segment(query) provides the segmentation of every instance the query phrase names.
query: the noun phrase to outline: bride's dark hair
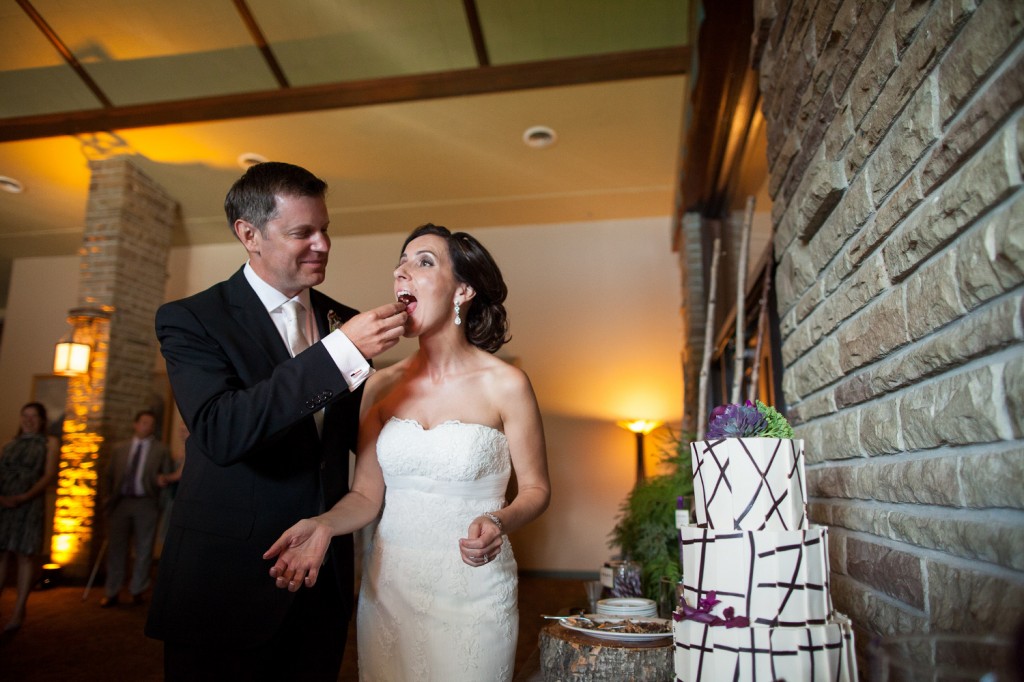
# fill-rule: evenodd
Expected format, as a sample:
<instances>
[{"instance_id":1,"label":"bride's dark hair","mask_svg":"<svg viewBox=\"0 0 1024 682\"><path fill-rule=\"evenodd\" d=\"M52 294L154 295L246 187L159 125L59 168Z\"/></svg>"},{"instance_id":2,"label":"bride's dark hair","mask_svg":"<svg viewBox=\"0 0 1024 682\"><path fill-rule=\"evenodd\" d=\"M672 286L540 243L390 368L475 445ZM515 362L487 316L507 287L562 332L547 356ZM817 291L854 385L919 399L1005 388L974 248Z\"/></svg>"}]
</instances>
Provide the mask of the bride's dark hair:
<instances>
[{"instance_id":1,"label":"bride's dark hair","mask_svg":"<svg viewBox=\"0 0 1024 682\"><path fill-rule=\"evenodd\" d=\"M470 286L477 292L466 312L462 313L466 337L474 345L493 354L509 339L507 314L503 304L507 296L507 288L499 268L491 255L475 237L463 232L452 233L445 227L428 223L414 229L403 244L402 253L412 240L425 235L434 235L442 238L446 241L455 279Z\"/></svg>"}]
</instances>

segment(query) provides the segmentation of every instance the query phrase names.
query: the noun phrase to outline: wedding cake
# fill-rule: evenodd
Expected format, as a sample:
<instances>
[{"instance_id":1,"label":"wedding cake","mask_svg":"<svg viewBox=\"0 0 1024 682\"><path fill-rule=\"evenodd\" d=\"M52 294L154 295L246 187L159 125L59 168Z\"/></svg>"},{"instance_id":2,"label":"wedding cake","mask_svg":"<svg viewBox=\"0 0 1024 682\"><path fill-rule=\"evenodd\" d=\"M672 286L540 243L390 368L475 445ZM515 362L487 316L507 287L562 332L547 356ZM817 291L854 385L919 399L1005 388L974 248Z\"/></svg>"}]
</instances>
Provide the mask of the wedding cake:
<instances>
[{"instance_id":1,"label":"wedding cake","mask_svg":"<svg viewBox=\"0 0 1024 682\"><path fill-rule=\"evenodd\" d=\"M803 441L791 439L792 429L776 410L759 403L722 406L711 413L707 440L691 443L696 524L679 528L684 587L681 603L674 615L675 673L678 681L761 680L857 682L851 621L833 610L829 588L828 528L807 523Z\"/></svg>"}]
</instances>

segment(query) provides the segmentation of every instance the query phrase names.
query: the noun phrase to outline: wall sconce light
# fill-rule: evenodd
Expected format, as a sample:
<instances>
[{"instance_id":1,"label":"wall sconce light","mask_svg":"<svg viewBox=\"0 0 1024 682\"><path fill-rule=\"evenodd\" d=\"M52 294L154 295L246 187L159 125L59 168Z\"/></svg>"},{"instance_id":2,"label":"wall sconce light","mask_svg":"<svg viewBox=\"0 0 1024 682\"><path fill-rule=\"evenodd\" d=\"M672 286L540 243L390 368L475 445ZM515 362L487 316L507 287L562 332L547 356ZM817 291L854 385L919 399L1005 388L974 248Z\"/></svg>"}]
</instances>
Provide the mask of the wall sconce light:
<instances>
[{"instance_id":1,"label":"wall sconce light","mask_svg":"<svg viewBox=\"0 0 1024 682\"><path fill-rule=\"evenodd\" d=\"M69 339L60 341L56 344L53 363L53 373L58 375L71 376L81 375L88 372L91 349L89 345L75 342Z\"/></svg>"},{"instance_id":2,"label":"wall sconce light","mask_svg":"<svg viewBox=\"0 0 1024 682\"><path fill-rule=\"evenodd\" d=\"M641 420L623 421L618 422L619 426L634 433L636 438L636 453L637 463L636 484L640 484L646 477L645 468L644 437L663 423L659 421L639 419Z\"/></svg>"},{"instance_id":3,"label":"wall sconce light","mask_svg":"<svg viewBox=\"0 0 1024 682\"><path fill-rule=\"evenodd\" d=\"M111 310L84 307L69 310L67 321L72 325L72 330L56 344L53 365L53 373L66 376L80 376L89 372L92 349L90 344L76 340L76 333L81 330L88 338L92 338L91 324L99 319L109 319L111 315Z\"/></svg>"}]
</instances>

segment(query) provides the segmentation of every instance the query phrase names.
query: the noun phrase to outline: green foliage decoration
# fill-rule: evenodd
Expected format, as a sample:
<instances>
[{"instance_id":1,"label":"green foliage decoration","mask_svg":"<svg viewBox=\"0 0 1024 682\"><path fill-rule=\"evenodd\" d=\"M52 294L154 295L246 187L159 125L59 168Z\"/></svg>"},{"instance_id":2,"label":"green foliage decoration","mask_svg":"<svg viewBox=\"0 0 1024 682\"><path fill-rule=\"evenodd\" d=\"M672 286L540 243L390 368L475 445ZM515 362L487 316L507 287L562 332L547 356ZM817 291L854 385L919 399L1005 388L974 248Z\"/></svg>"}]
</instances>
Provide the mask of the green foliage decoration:
<instances>
[{"instance_id":1,"label":"green foliage decoration","mask_svg":"<svg viewBox=\"0 0 1024 682\"><path fill-rule=\"evenodd\" d=\"M646 597L657 600L660 580L664 576L677 583L681 575L678 534L675 522L676 499L681 496L692 496L693 488L690 440L671 432L662 448L660 461L667 469L666 473L648 478L634 488L620 507L620 514L609 541L609 547L619 547L622 556L641 563L643 591Z\"/></svg>"},{"instance_id":2,"label":"green foliage decoration","mask_svg":"<svg viewBox=\"0 0 1024 682\"><path fill-rule=\"evenodd\" d=\"M794 436L794 431L786 418L773 407L767 405L759 400L757 400L755 405L767 422L768 428L759 436L767 438L792 439Z\"/></svg>"}]
</instances>

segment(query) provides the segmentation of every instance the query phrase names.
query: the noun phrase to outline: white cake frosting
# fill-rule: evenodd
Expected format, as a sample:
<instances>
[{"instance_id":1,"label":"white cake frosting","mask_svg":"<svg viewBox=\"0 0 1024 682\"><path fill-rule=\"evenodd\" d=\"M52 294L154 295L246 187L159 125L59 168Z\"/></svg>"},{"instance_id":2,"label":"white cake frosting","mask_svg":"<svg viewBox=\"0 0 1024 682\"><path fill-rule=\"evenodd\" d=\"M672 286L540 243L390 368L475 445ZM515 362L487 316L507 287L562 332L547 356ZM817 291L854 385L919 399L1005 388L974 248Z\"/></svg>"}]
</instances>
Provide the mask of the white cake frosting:
<instances>
[{"instance_id":1,"label":"white cake frosting","mask_svg":"<svg viewBox=\"0 0 1024 682\"><path fill-rule=\"evenodd\" d=\"M721 626L711 626L691 620L676 621L673 625L676 644L674 666L677 679L684 682L731 680L784 680L788 682L857 682L857 672L851 623L844 615L836 613L827 624L803 627L762 627L728 628Z\"/></svg>"},{"instance_id":2,"label":"white cake frosting","mask_svg":"<svg viewBox=\"0 0 1024 682\"><path fill-rule=\"evenodd\" d=\"M724 530L794 530L807 528L806 499L806 483L804 475L804 449L802 440L763 438L729 438L710 441L695 441L690 444L693 461L694 495L697 524Z\"/></svg>"},{"instance_id":3,"label":"white cake frosting","mask_svg":"<svg viewBox=\"0 0 1024 682\"><path fill-rule=\"evenodd\" d=\"M735 613L746 616L752 625L787 626L822 625L833 611L828 582L827 529L812 525L808 530L788 531L719 531L691 526L679 529L683 552L684 598L688 604L696 605L713 591L720 603L713 608L712 614L720 616L731 606Z\"/></svg>"},{"instance_id":4,"label":"white cake frosting","mask_svg":"<svg viewBox=\"0 0 1024 682\"><path fill-rule=\"evenodd\" d=\"M730 438L692 443L695 511L698 525L680 527L685 609L677 610L674 626L676 678L683 682L695 682L785 680L789 682L854 682L858 679L850 620L834 611L829 590L828 529L807 523L803 441L765 438Z\"/></svg>"}]
</instances>

